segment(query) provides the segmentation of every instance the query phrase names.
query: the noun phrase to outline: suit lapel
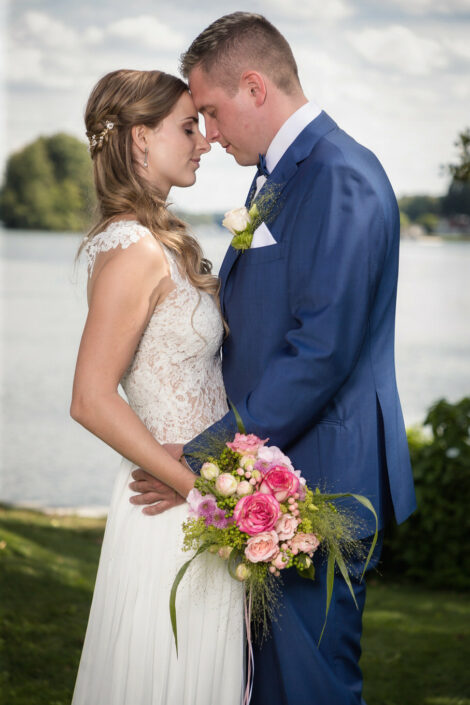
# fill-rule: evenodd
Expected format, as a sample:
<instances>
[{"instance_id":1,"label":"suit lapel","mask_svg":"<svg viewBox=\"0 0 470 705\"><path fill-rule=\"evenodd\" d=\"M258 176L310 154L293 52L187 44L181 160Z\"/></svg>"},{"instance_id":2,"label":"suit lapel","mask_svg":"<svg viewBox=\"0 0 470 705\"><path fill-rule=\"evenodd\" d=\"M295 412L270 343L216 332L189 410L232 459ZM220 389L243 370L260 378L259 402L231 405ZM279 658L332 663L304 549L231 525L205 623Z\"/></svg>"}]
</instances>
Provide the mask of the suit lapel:
<instances>
[{"instance_id":1,"label":"suit lapel","mask_svg":"<svg viewBox=\"0 0 470 705\"><path fill-rule=\"evenodd\" d=\"M296 173L300 164L309 156L320 138L337 127L337 125L323 110L319 116L307 125L286 151L261 189L255 199L256 200L260 199L267 194L270 188L276 188L277 194L281 197L283 191Z\"/></svg>"},{"instance_id":2,"label":"suit lapel","mask_svg":"<svg viewBox=\"0 0 470 705\"><path fill-rule=\"evenodd\" d=\"M338 126L323 110L318 117L308 124L286 151L263 186L254 200L258 200L269 193L269 189L276 189L276 200L280 200L283 192L297 171L300 163L309 156L320 138ZM235 263L241 255L241 251L229 246L221 267L219 275L221 280L220 299L223 313L225 313L224 302L224 295L227 281ZM251 185L245 204L249 208L256 189L256 176Z\"/></svg>"}]
</instances>

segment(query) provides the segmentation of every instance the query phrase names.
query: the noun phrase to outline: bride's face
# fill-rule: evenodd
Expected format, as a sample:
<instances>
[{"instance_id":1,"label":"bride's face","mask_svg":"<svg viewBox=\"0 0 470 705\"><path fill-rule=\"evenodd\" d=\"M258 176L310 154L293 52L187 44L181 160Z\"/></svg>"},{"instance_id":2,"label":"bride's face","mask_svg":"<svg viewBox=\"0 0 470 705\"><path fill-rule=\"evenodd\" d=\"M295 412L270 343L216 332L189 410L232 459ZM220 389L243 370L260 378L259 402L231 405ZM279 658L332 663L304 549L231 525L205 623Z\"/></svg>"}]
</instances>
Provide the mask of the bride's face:
<instances>
[{"instance_id":1,"label":"bride's face","mask_svg":"<svg viewBox=\"0 0 470 705\"><path fill-rule=\"evenodd\" d=\"M191 97L189 93L185 92L180 97L171 113L156 127L152 129L144 126L134 128L134 151L141 175L148 181L157 187L166 196L172 186L186 187L195 183L196 177L195 173L199 166L201 155L210 151L210 145L206 139L201 133L198 126L198 115ZM145 146L148 150L147 160L148 166L143 167Z\"/></svg>"}]
</instances>

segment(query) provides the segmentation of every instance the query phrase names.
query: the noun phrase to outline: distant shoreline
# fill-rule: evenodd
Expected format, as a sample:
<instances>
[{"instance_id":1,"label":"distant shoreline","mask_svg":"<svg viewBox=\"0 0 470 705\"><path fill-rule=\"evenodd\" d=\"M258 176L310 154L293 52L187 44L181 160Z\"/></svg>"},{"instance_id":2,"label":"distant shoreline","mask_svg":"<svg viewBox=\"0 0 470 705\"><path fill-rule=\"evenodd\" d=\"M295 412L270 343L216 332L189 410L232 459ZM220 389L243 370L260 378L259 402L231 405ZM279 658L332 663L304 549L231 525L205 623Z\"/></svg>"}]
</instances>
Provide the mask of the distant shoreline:
<instances>
[{"instance_id":1,"label":"distant shoreline","mask_svg":"<svg viewBox=\"0 0 470 705\"><path fill-rule=\"evenodd\" d=\"M17 503L13 502L0 502L0 508L8 510L10 509L34 511L49 516L76 516L82 518L106 518L110 507L102 505L94 505L71 507L57 507L43 506L38 503L34 502Z\"/></svg>"},{"instance_id":2,"label":"distant shoreline","mask_svg":"<svg viewBox=\"0 0 470 705\"><path fill-rule=\"evenodd\" d=\"M415 242L429 244L434 243L434 244L447 242L464 243L470 243L470 234L451 233L422 235L409 235L404 232L401 236L401 240L405 242ZM11 234L19 233L23 236L26 235L37 236L35 235L67 236L79 238L84 236L84 231L68 231L31 229L19 228L8 228L0 223L0 233ZM182 217L191 227L214 226L218 228L222 228L221 221L223 216L219 214L191 214L190 218L189 216Z\"/></svg>"}]
</instances>

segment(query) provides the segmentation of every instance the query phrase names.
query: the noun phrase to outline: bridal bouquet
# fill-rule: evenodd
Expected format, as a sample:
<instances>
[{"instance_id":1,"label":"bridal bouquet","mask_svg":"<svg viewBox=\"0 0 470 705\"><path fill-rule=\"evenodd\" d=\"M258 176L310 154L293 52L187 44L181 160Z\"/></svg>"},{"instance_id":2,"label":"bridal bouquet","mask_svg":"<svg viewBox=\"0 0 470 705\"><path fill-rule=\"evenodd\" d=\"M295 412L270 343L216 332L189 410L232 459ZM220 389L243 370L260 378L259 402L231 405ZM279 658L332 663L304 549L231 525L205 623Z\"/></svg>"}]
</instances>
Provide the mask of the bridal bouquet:
<instances>
[{"instance_id":1,"label":"bridal bouquet","mask_svg":"<svg viewBox=\"0 0 470 705\"><path fill-rule=\"evenodd\" d=\"M202 467L194 488L188 495L189 518L183 525L185 550L195 550L193 557L182 566L173 583L170 600L170 614L177 647L176 607L175 603L177 588L192 560L205 551L216 553L226 562L230 576L245 583L245 597L249 607L249 616L255 627L266 629L269 617L274 617L281 573L294 567L302 577L314 580L315 574L312 557L317 550L323 551L327 561L327 595L325 623L333 589L335 566L339 568L355 600L347 568L348 556L361 550L361 544L353 538L358 525L351 512L338 507L334 501L351 496L371 511L377 520L372 504L363 496L352 494L325 494L308 487L300 471L294 468L289 458L277 447L266 445L268 439L263 440L252 434L237 433L217 457L208 458ZM375 546L377 533L365 562L364 573Z\"/></svg>"}]
</instances>

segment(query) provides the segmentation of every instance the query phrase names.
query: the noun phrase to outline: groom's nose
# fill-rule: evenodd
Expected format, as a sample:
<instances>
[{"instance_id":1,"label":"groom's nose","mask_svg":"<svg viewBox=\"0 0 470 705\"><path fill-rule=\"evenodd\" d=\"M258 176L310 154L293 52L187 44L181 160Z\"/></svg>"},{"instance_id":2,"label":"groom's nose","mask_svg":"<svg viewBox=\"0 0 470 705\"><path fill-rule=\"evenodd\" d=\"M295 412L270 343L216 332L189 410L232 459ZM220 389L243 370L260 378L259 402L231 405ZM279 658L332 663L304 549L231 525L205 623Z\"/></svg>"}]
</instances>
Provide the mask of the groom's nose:
<instances>
[{"instance_id":1,"label":"groom's nose","mask_svg":"<svg viewBox=\"0 0 470 705\"><path fill-rule=\"evenodd\" d=\"M214 142L220 140L221 135L218 129L217 122L215 119L208 116L204 116L205 126L205 131L206 139L210 142Z\"/></svg>"}]
</instances>

